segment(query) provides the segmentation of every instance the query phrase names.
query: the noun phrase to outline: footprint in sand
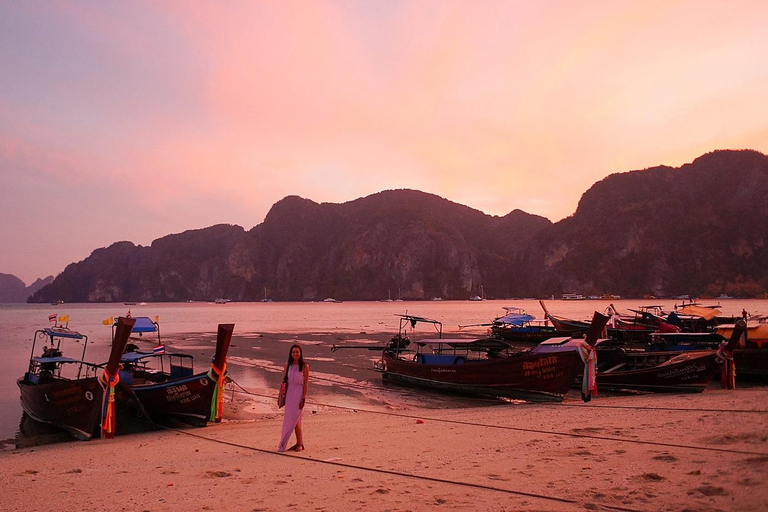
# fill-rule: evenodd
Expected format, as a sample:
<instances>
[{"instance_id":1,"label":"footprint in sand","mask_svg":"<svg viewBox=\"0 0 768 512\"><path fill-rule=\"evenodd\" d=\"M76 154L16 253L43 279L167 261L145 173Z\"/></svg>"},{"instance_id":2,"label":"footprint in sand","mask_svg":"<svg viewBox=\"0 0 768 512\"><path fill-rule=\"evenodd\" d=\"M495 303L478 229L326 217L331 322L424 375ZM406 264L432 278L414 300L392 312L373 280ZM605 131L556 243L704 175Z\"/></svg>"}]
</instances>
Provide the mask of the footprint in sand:
<instances>
[{"instance_id":1,"label":"footprint in sand","mask_svg":"<svg viewBox=\"0 0 768 512\"><path fill-rule=\"evenodd\" d=\"M210 478L220 478L227 477L231 476L231 473L223 471L207 471L205 475Z\"/></svg>"},{"instance_id":2,"label":"footprint in sand","mask_svg":"<svg viewBox=\"0 0 768 512\"><path fill-rule=\"evenodd\" d=\"M643 473L643 474L638 477L638 478L646 481L655 482L659 482L665 480L665 477L659 475L655 473Z\"/></svg>"},{"instance_id":3,"label":"footprint in sand","mask_svg":"<svg viewBox=\"0 0 768 512\"><path fill-rule=\"evenodd\" d=\"M689 495L697 492L709 497L710 496L728 496L729 494L725 489L721 487L709 486L700 486L702 487L695 488L688 492Z\"/></svg>"}]
</instances>

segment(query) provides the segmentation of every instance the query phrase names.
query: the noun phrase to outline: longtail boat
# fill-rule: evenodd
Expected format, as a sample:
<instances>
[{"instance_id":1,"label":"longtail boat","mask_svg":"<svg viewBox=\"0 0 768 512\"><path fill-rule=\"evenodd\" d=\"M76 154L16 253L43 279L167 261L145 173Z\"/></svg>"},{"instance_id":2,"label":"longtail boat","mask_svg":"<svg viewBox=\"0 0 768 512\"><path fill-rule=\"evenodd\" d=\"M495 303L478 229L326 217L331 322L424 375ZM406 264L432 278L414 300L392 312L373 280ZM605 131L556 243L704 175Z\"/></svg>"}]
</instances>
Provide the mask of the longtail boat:
<instances>
[{"instance_id":1,"label":"longtail boat","mask_svg":"<svg viewBox=\"0 0 768 512\"><path fill-rule=\"evenodd\" d=\"M235 324L219 324L218 328L216 349L210 369L195 374L194 367L194 356L189 354L165 352L165 345L159 344L150 352L134 351L126 352L121 359L122 367L120 371L119 402L126 403L127 408L146 415L153 421L161 423L170 418L195 426L204 426L209 422L221 422L221 400L223 396L223 387L226 377L226 366L227 354Z\"/></svg>"},{"instance_id":2,"label":"longtail boat","mask_svg":"<svg viewBox=\"0 0 768 512\"><path fill-rule=\"evenodd\" d=\"M104 415L112 402L105 403L109 398L109 377L117 373L121 356L126 345L133 325L133 319L120 318L117 323L109 360L105 366L85 361L88 337L67 327L58 326L41 329L35 332L29 366L23 377L17 381L20 391L21 404L25 413L34 420L63 428L80 440L87 440L99 435ZM65 350L75 352L63 344L82 343L82 351L79 358L63 356ZM42 356L34 356L38 341L47 343ZM114 417L108 430L106 438L114 434Z\"/></svg>"},{"instance_id":3,"label":"longtail boat","mask_svg":"<svg viewBox=\"0 0 768 512\"><path fill-rule=\"evenodd\" d=\"M514 347L502 340L494 338L466 339L446 339L441 337L416 341L412 347L409 339L404 333L404 329L422 322L433 324L442 335L442 324L438 321L410 315L397 315L401 317L399 332L383 350L381 360L376 362L375 369L382 372L384 381L402 383L462 394L482 395L541 401L562 401L576 376L583 368L582 360L578 352L565 352L553 354L537 354Z\"/></svg>"},{"instance_id":4,"label":"longtail boat","mask_svg":"<svg viewBox=\"0 0 768 512\"><path fill-rule=\"evenodd\" d=\"M617 312L614 306L610 305L606 312L609 316L606 331L608 337L629 342L635 342L644 341L658 330L660 323L663 319L642 307L638 310L631 310L633 314L621 314ZM542 300L539 302L547 318L558 331L577 333L586 332L592 324L589 320L576 320L558 316L551 314Z\"/></svg>"},{"instance_id":5,"label":"longtail boat","mask_svg":"<svg viewBox=\"0 0 768 512\"><path fill-rule=\"evenodd\" d=\"M649 351L626 348L622 343L612 339L602 339L595 342L596 364L596 383L598 389L647 391L652 392L701 392L707 387L719 368L714 350L696 351ZM551 338L532 350L542 355L576 351L584 339L565 338Z\"/></svg>"},{"instance_id":6,"label":"longtail boat","mask_svg":"<svg viewBox=\"0 0 768 512\"><path fill-rule=\"evenodd\" d=\"M685 351L711 349L718 349L724 345L729 345L728 351L731 355L735 365L736 375L761 378L768 377L768 323L751 320L747 322L740 320L735 323L719 325L714 332L704 333L655 333L651 343L647 346L647 350L656 350Z\"/></svg>"}]
</instances>

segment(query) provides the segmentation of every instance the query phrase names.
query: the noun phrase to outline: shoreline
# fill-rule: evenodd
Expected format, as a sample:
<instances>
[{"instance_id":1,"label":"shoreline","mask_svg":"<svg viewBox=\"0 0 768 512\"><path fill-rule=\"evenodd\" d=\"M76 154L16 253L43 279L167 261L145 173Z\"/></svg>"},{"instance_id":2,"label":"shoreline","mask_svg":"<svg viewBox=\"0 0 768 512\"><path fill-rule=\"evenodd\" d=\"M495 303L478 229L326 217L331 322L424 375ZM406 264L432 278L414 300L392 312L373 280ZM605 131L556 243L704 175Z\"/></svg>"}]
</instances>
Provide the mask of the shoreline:
<instances>
[{"instance_id":1,"label":"shoreline","mask_svg":"<svg viewBox=\"0 0 768 512\"><path fill-rule=\"evenodd\" d=\"M764 506L768 493L763 481L768 465L768 391L764 387L731 391L710 390L696 395L650 395L601 397L592 403L526 404L390 412L332 408L309 401L304 418L306 452L276 454L282 419L281 413L262 413L249 420L233 420L199 429L174 430L119 436L114 439L56 444L4 452L0 457L8 510L45 510L49 504L36 502L40 493L28 493L30 487L44 486L60 510L111 508L126 510L287 510L643 510L757 510Z\"/></svg>"}]
</instances>

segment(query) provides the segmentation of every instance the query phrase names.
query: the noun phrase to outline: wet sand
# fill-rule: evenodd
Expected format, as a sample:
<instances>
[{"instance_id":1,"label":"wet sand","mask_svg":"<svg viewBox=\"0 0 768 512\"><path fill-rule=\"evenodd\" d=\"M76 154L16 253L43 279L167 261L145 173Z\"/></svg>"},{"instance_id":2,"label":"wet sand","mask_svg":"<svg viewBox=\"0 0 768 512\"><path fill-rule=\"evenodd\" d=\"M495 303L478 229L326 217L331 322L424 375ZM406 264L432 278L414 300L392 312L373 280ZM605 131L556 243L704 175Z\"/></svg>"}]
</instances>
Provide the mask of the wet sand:
<instances>
[{"instance_id":1,"label":"wet sand","mask_svg":"<svg viewBox=\"0 0 768 512\"><path fill-rule=\"evenodd\" d=\"M234 510L238 511L325 510L537 510L641 510L740 511L765 510L768 494L763 478L768 470L768 387L754 387L725 391L713 387L696 395L601 395L587 405L569 396L563 404L531 404L457 398L381 386L379 375L352 364L375 357L375 352L345 356L329 352L328 343L347 343L354 336L316 333L299 335L245 335L233 339L231 369L236 381L249 392L228 392L224 423L205 428L126 435L110 440L65 443L3 452L0 456L0 480L6 493L3 510L75 510L100 509L131 510ZM283 420L274 400L281 370L273 356L287 350L294 340L301 340L314 373L304 418L306 452L275 453ZM204 349L211 340L195 340ZM177 343L192 346L190 338Z\"/></svg>"}]
</instances>

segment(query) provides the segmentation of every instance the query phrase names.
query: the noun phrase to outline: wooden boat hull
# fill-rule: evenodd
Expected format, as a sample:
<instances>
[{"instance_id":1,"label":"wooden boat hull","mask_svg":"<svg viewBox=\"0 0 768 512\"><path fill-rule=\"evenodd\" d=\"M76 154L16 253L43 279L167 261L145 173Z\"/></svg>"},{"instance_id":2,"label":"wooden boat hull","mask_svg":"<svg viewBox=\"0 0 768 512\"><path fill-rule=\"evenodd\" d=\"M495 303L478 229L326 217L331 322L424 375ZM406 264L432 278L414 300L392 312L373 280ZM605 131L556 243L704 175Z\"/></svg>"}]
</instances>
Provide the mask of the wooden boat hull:
<instances>
[{"instance_id":1,"label":"wooden boat hull","mask_svg":"<svg viewBox=\"0 0 768 512\"><path fill-rule=\"evenodd\" d=\"M88 440L97 435L100 427L103 389L97 377L74 380L56 380L48 383L38 384L31 384L23 378L17 381L20 391L21 406L30 417L37 421L54 425L62 428L68 431L80 440Z\"/></svg>"},{"instance_id":2,"label":"wooden boat hull","mask_svg":"<svg viewBox=\"0 0 768 512\"><path fill-rule=\"evenodd\" d=\"M658 392L702 392L708 385L719 368L714 351L690 352L678 353L665 362L653 367L619 371L597 372L596 377L598 389L631 390Z\"/></svg>"},{"instance_id":3,"label":"wooden boat hull","mask_svg":"<svg viewBox=\"0 0 768 512\"><path fill-rule=\"evenodd\" d=\"M383 371L385 380L463 394L494 396L542 401L562 401L579 371L583 370L583 363L576 351L545 355L527 354L505 358L474 361L468 361L463 364L427 364L399 359L385 353Z\"/></svg>"},{"instance_id":4,"label":"wooden boat hull","mask_svg":"<svg viewBox=\"0 0 768 512\"><path fill-rule=\"evenodd\" d=\"M174 379L159 383L155 383L130 387L120 384L118 401L124 403L129 407L136 408L145 413L154 421L162 422L163 419L172 418L194 426L206 426L211 412L211 404L216 385L216 381L210 378L208 372L204 372L184 378Z\"/></svg>"},{"instance_id":5,"label":"wooden boat hull","mask_svg":"<svg viewBox=\"0 0 768 512\"><path fill-rule=\"evenodd\" d=\"M756 349L753 348L739 349L734 351L734 359L736 367L736 376L738 380L739 375L758 377L768 377L768 347L764 348Z\"/></svg>"}]
</instances>

